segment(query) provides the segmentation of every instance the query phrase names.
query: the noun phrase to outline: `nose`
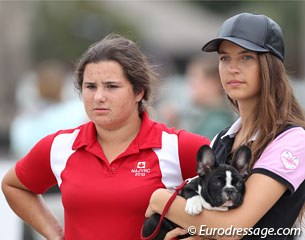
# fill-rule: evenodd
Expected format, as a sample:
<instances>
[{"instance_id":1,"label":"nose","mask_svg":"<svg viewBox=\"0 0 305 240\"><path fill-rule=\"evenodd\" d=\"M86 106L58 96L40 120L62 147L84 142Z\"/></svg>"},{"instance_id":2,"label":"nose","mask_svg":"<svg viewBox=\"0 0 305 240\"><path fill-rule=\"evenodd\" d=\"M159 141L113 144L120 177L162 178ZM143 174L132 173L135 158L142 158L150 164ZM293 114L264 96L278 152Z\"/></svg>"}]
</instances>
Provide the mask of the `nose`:
<instances>
[{"instance_id":1,"label":"nose","mask_svg":"<svg viewBox=\"0 0 305 240\"><path fill-rule=\"evenodd\" d=\"M106 101L106 94L104 90L102 89L104 88L97 88L96 93L95 91L94 99L97 101L103 102Z\"/></svg>"},{"instance_id":2,"label":"nose","mask_svg":"<svg viewBox=\"0 0 305 240\"><path fill-rule=\"evenodd\" d=\"M228 65L228 71L233 74L235 73L239 73L239 67L237 62L233 60L232 59Z\"/></svg>"},{"instance_id":3,"label":"nose","mask_svg":"<svg viewBox=\"0 0 305 240\"><path fill-rule=\"evenodd\" d=\"M225 189L225 193L229 196L232 196L235 192L236 191L234 187L230 187Z\"/></svg>"}]
</instances>

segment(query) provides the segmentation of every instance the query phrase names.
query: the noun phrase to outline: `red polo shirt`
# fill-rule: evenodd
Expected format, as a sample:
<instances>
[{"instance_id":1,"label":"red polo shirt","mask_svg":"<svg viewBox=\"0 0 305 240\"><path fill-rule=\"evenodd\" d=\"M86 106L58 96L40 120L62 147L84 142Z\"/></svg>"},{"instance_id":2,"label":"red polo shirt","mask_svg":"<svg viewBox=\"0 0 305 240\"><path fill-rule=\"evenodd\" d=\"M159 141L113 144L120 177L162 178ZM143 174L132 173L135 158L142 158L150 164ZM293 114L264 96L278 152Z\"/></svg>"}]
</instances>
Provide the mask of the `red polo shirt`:
<instances>
[{"instance_id":1,"label":"red polo shirt","mask_svg":"<svg viewBox=\"0 0 305 240\"><path fill-rule=\"evenodd\" d=\"M61 191L64 209L65 223L65 240L95 240L99 239L126 240L140 239L140 232L144 219L144 214L153 191L158 188L172 188L179 185L186 178L193 177L196 173L196 153L200 146L210 142L207 138L181 130L179 131L169 128L162 124L151 121L144 112L140 131L129 147L110 164L106 158L101 147L96 138L96 129L94 123L90 122L74 129L60 131L54 134L47 136L37 143L29 153L16 164L16 173L21 182L32 191L38 194L44 193L50 187L57 183Z\"/></svg>"}]
</instances>

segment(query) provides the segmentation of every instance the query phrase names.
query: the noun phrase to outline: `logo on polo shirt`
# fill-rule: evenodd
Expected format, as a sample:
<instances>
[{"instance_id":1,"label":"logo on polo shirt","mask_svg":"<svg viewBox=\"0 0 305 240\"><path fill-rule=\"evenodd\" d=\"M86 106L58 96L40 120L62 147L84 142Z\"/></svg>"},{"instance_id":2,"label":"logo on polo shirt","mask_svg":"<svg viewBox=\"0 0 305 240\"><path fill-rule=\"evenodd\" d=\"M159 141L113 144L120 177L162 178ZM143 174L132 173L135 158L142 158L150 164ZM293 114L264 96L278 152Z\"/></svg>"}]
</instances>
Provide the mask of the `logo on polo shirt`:
<instances>
[{"instance_id":1,"label":"logo on polo shirt","mask_svg":"<svg viewBox=\"0 0 305 240\"><path fill-rule=\"evenodd\" d=\"M286 169L293 170L297 168L299 164L299 159L292 154L291 152L286 150L287 151L283 151L281 155L281 160Z\"/></svg>"},{"instance_id":2,"label":"logo on polo shirt","mask_svg":"<svg viewBox=\"0 0 305 240\"><path fill-rule=\"evenodd\" d=\"M137 164L137 168L145 168L146 164L146 162L138 162Z\"/></svg>"},{"instance_id":3,"label":"logo on polo shirt","mask_svg":"<svg viewBox=\"0 0 305 240\"><path fill-rule=\"evenodd\" d=\"M151 172L151 169L147 167L147 165L145 161L139 161L138 163L137 161L136 167L132 169L131 168L131 173L135 175L134 176L140 177L144 177L145 176Z\"/></svg>"}]
</instances>

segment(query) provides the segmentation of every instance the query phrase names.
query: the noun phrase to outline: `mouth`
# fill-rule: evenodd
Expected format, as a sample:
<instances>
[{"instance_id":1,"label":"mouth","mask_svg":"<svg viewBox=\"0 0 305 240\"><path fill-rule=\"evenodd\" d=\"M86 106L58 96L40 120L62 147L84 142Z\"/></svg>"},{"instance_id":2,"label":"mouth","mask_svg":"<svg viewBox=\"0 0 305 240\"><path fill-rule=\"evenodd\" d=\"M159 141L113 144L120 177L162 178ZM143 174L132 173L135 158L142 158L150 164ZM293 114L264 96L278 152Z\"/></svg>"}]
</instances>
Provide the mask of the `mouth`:
<instances>
[{"instance_id":1,"label":"mouth","mask_svg":"<svg viewBox=\"0 0 305 240\"><path fill-rule=\"evenodd\" d=\"M223 206L228 207L234 206L233 205L233 201L231 200L226 200L228 201L224 202Z\"/></svg>"},{"instance_id":2,"label":"mouth","mask_svg":"<svg viewBox=\"0 0 305 240\"><path fill-rule=\"evenodd\" d=\"M234 192L226 193L228 192L223 192L222 197L224 207L225 206L233 206L236 201L238 197L238 194Z\"/></svg>"},{"instance_id":3,"label":"mouth","mask_svg":"<svg viewBox=\"0 0 305 240\"><path fill-rule=\"evenodd\" d=\"M242 85L240 84L244 84L244 82L243 81L235 80L230 80L229 82L228 80L228 85L233 86L231 87L236 87Z\"/></svg>"},{"instance_id":4,"label":"mouth","mask_svg":"<svg viewBox=\"0 0 305 240\"><path fill-rule=\"evenodd\" d=\"M105 113L111 110L109 108L101 107L95 107L97 108L93 108L93 110L95 113L99 113L100 114Z\"/></svg>"}]
</instances>

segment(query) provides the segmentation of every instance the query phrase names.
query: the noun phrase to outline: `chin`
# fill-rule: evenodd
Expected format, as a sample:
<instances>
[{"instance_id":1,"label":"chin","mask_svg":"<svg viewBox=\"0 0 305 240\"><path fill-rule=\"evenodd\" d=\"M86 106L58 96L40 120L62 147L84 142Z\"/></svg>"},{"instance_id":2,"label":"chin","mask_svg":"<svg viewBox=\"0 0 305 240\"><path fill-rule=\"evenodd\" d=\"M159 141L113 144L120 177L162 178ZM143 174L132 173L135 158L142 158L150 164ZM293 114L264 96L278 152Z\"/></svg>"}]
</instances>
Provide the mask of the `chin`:
<instances>
[{"instance_id":1,"label":"chin","mask_svg":"<svg viewBox=\"0 0 305 240\"><path fill-rule=\"evenodd\" d=\"M112 123L114 122L108 119L104 119L106 118L102 119L101 117L95 117L97 118L92 118L92 120L95 124L96 125L101 128L106 129L112 130L114 124Z\"/></svg>"},{"instance_id":2,"label":"chin","mask_svg":"<svg viewBox=\"0 0 305 240\"><path fill-rule=\"evenodd\" d=\"M241 100L246 99L246 97L242 94L232 93L228 93L230 94L226 94L234 101L243 101Z\"/></svg>"}]
</instances>

